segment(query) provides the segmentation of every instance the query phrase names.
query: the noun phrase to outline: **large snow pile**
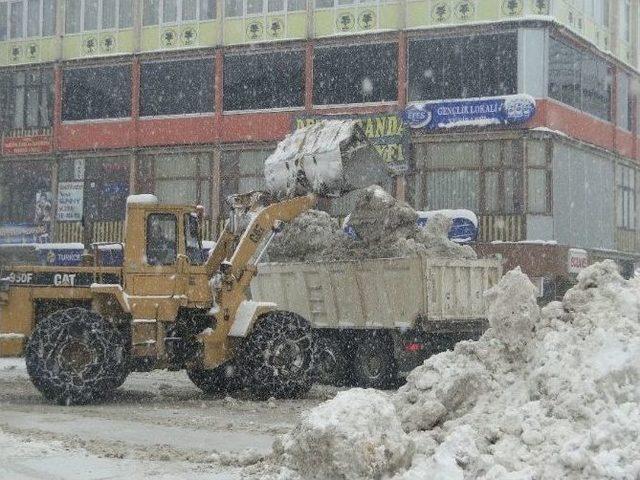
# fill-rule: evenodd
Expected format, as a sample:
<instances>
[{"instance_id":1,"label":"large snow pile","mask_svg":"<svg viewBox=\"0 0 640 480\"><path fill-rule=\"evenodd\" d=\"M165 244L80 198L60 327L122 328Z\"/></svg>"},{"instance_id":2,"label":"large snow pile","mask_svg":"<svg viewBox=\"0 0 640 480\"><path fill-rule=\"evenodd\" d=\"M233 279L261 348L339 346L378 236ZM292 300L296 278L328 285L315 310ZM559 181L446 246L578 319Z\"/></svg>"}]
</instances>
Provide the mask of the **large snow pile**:
<instances>
[{"instance_id":1,"label":"large snow pile","mask_svg":"<svg viewBox=\"0 0 640 480\"><path fill-rule=\"evenodd\" d=\"M450 240L447 235L451 225L451 219L441 215L432 218L424 229L417 226L418 213L406 203L397 200L382 188L374 185L359 191L354 207L349 217L349 224L357 234L357 239L349 238L326 213L312 211L302 215L285 227L283 231L274 240L268 252L268 260L273 261L307 261L402 257L420 254L436 257L459 258L477 258L475 253L469 246L462 246Z\"/></svg>"},{"instance_id":2,"label":"large snow pile","mask_svg":"<svg viewBox=\"0 0 640 480\"><path fill-rule=\"evenodd\" d=\"M567 292L562 302L555 302L540 310L536 303L535 288L519 269L509 272L490 293L489 329L479 341L460 342L454 350L433 356L409 375L407 383L392 398L398 420L416 448L410 466L404 469L401 461L391 464L396 470L386 472L396 480L441 479L528 480L541 479L638 479L640 473L640 282L623 280L613 262L606 261L585 269L578 277L578 284ZM329 473L341 465L336 459L349 455L354 463L363 461L362 449L340 439L356 438L382 425L395 438L403 438L393 427L392 409L384 403L383 415L377 411L357 422L346 421L338 431L326 431L322 442L340 451L314 456L315 445L297 441L307 419L284 441L283 461L287 478L305 478L308 471L322 472L312 478L335 478ZM363 391L351 408L345 408L339 399L320 406L307 417L316 418L338 409L340 418L347 419L363 410L369 395L371 403L377 402L380 394ZM374 449L380 444L378 439L373 441Z\"/></svg>"},{"instance_id":3,"label":"large snow pile","mask_svg":"<svg viewBox=\"0 0 640 480\"><path fill-rule=\"evenodd\" d=\"M413 443L402 429L393 404L386 395L374 390L354 389L340 393L331 401L325 403L306 413L293 431L274 447L286 465L306 480L323 479L345 480L372 479L390 474L409 465L413 451Z\"/></svg>"}]
</instances>

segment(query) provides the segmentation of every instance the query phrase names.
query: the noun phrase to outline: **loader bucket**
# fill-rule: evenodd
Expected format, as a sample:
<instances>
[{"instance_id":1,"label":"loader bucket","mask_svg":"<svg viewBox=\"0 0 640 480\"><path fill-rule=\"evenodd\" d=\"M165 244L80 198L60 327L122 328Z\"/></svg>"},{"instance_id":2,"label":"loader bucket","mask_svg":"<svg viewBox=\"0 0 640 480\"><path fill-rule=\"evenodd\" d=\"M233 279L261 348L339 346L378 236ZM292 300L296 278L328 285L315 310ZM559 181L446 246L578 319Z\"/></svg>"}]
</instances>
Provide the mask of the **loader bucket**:
<instances>
[{"instance_id":1,"label":"loader bucket","mask_svg":"<svg viewBox=\"0 0 640 480\"><path fill-rule=\"evenodd\" d=\"M279 198L314 193L322 196L337 197L354 190L374 184L387 184L391 175L384 162L373 146L367 139L361 127L354 120L324 120L295 131L279 143L275 151L265 162L265 176L269 192Z\"/></svg>"}]
</instances>

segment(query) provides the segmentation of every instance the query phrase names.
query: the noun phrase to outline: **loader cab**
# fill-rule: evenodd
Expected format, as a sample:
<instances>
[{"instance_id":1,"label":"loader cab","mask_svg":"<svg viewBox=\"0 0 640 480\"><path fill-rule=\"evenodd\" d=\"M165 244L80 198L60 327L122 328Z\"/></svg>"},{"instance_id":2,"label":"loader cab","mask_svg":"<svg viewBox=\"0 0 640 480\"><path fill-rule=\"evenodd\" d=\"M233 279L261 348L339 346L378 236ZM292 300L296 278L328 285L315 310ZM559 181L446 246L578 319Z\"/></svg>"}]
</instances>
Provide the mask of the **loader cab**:
<instances>
[{"instance_id":1,"label":"loader cab","mask_svg":"<svg viewBox=\"0 0 640 480\"><path fill-rule=\"evenodd\" d=\"M206 287L205 256L202 250L200 213L194 206L174 205L162 205L154 195L131 195L128 200L126 213L123 276L124 289L129 295L171 297L182 296L196 302L203 302L208 299L209 291Z\"/></svg>"}]
</instances>

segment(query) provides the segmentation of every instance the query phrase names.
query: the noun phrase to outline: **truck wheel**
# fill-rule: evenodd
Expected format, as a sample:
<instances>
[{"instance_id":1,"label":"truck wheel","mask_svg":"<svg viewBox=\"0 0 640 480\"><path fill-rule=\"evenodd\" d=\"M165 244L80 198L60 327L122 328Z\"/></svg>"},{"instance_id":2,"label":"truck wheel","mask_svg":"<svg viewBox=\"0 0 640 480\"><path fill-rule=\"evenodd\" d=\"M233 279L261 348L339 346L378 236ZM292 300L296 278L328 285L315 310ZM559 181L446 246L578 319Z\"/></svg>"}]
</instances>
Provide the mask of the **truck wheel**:
<instances>
[{"instance_id":1,"label":"truck wheel","mask_svg":"<svg viewBox=\"0 0 640 480\"><path fill-rule=\"evenodd\" d=\"M249 336L245 341L241 355L241 376L252 393L259 398L265 399L271 396L278 398L293 398L306 393L311 387L315 369L312 331L307 321L297 314L283 311L275 311L266 314L259 318Z\"/></svg>"},{"instance_id":2,"label":"truck wheel","mask_svg":"<svg viewBox=\"0 0 640 480\"><path fill-rule=\"evenodd\" d=\"M391 340L387 334L376 333L362 335L356 340L353 369L353 375L356 386L367 388L377 388L382 389L392 387L396 380L397 369L393 353L393 345Z\"/></svg>"},{"instance_id":3,"label":"truck wheel","mask_svg":"<svg viewBox=\"0 0 640 480\"><path fill-rule=\"evenodd\" d=\"M238 380L233 371L234 367L230 365L225 364L209 370L204 368L196 367L187 369L187 374L190 380L200 389L207 394L221 394L241 389Z\"/></svg>"},{"instance_id":4,"label":"truck wheel","mask_svg":"<svg viewBox=\"0 0 640 480\"><path fill-rule=\"evenodd\" d=\"M98 314L83 308L71 308L55 312L37 324L29 341L25 353L27 370L33 384L46 398L62 404L84 404L105 398L124 382L127 374L127 367L125 351L125 342L122 335L113 325Z\"/></svg>"},{"instance_id":5,"label":"truck wheel","mask_svg":"<svg viewBox=\"0 0 640 480\"><path fill-rule=\"evenodd\" d=\"M318 383L326 385L342 386L345 382L346 370L346 359L339 342L334 339L323 336L318 337L315 345L316 359L316 376Z\"/></svg>"}]
</instances>

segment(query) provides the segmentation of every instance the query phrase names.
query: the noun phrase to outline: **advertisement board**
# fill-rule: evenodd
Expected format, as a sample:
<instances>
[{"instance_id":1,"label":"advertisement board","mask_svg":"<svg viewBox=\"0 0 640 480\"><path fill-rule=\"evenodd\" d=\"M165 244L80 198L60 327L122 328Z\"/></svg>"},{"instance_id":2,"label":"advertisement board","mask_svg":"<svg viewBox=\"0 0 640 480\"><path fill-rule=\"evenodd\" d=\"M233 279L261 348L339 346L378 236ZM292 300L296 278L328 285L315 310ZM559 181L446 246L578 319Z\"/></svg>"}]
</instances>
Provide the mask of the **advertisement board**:
<instances>
[{"instance_id":1,"label":"advertisement board","mask_svg":"<svg viewBox=\"0 0 640 480\"><path fill-rule=\"evenodd\" d=\"M57 220L62 221L78 221L82 220L83 210L84 182L60 182L58 185Z\"/></svg>"}]
</instances>

